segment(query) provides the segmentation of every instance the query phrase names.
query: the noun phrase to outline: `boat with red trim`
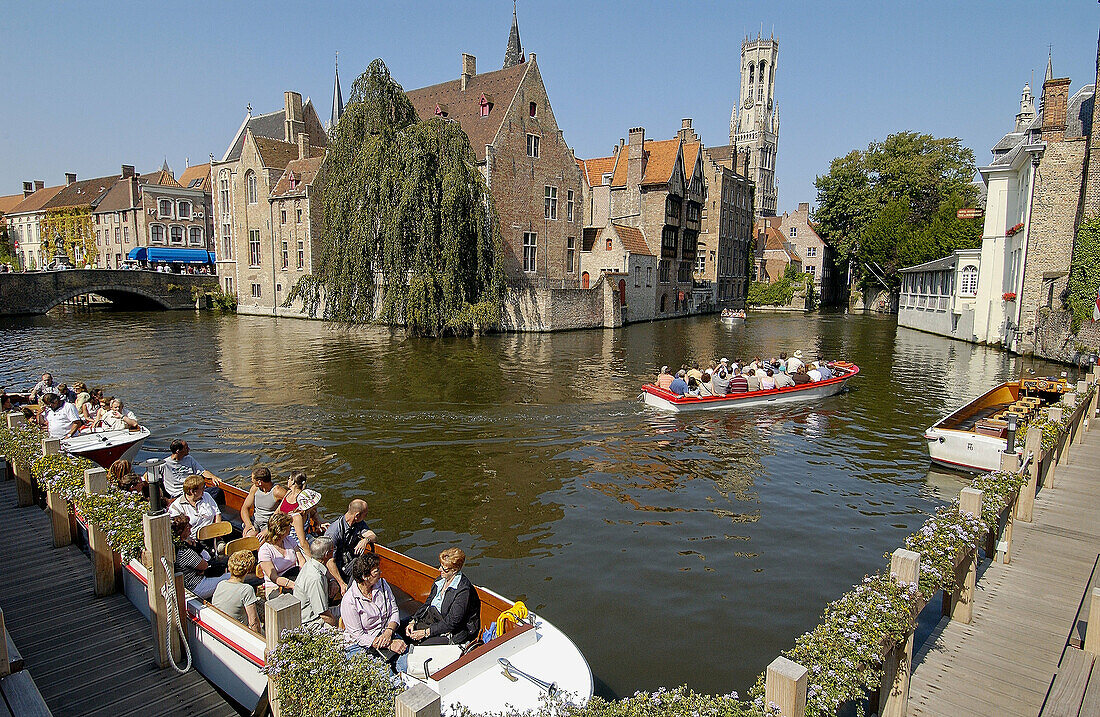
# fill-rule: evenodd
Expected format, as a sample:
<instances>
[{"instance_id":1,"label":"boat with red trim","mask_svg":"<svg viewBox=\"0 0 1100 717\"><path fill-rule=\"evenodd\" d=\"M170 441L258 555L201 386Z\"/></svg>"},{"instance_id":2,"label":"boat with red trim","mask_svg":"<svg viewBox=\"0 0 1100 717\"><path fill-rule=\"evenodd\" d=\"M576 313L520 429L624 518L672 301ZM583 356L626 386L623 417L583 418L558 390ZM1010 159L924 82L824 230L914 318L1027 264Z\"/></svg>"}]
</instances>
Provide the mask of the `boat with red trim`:
<instances>
[{"instance_id":1,"label":"boat with red trim","mask_svg":"<svg viewBox=\"0 0 1100 717\"><path fill-rule=\"evenodd\" d=\"M104 468L109 468L114 461L124 459L133 462L146 439L151 435L149 430L144 427L134 429L102 430L88 430L61 441L61 447L65 452L88 459Z\"/></svg>"},{"instance_id":2,"label":"boat with red trim","mask_svg":"<svg viewBox=\"0 0 1100 717\"><path fill-rule=\"evenodd\" d=\"M852 363L838 361L827 364L834 373L834 377L815 382L768 390L704 397L681 396L652 384L648 384L642 387L644 402L649 406L671 412L706 410L721 410L820 399L838 394L844 390L848 381L859 374L860 368Z\"/></svg>"}]
</instances>

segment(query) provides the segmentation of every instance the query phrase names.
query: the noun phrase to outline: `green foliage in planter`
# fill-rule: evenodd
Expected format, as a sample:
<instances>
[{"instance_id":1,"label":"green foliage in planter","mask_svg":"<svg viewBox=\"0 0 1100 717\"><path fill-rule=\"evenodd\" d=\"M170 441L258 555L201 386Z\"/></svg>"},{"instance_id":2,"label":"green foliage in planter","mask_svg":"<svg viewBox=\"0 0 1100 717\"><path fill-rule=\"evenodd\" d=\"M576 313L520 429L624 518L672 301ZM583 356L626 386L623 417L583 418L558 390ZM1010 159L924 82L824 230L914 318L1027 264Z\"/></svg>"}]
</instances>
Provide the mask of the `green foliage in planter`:
<instances>
[{"instance_id":1,"label":"green foliage in planter","mask_svg":"<svg viewBox=\"0 0 1100 717\"><path fill-rule=\"evenodd\" d=\"M796 640L794 648L783 654L808 669L807 702L807 715L834 715L841 704L862 700L868 691L877 689L883 676L882 660L884 648L906 639L914 624L915 608L919 595L917 584L900 585L884 572L866 577L850 591L826 607L820 625ZM761 675L751 693L759 701L764 693L764 675Z\"/></svg>"},{"instance_id":2,"label":"green foliage in planter","mask_svg":"<svg viewBox=\"0 0 1100 717\"><path fill-rule=\"evenodd\" d=\"M25 424L10 429L6 427L0 428L0 455L6 456L10 462L30 466L36 458L41 455L41 442L43 435L40 430L32 426Z\"/></svg>"},{"instance_id":3,"label":"green foliage in planter","mask_svg":"<svg viewBox=\"0 0 1100 717\"><path fill-rule=\"evenodd\" d=\"M1001 471L996 471L978 476L973 482L971 487L982 491L982 521L991 528L996 525L1000 514L1007 506L1012 495L1028 482L1029 478L1026 472L1013 473Z\"/></svg>"},{"instance_id":4,"label":"green foliage in planter","mask_svg":"<svg viewBox=\"0 0 1100 717\"><path fill-rule=\"evenodd\" d=\"M1092 320L1094 303L1097 299L1097 292L1100 287L1100 217L1090 217L1082 222L1078 229L1074 243L1065 301L1066 307L1073 313L1072 332L1077 333L1083 324Z\"/></svg>"},{"instance_id":5,"label":"green foliage in planter","mask_svg":"<svg viewBox=\"0 0 1100 717\"><path fill-rule=\"evenodd\" d=\"M75 502L84 495L84 470L97 467L91 461L65 454L56 454L45 456L38 456L31 465L32 474L37 478L39 483L45 490L58 493L66 500L70 502Z\"/></svg>"},{"instance_id":6,"label":"green foliage in planter","mask_svg":"<svg viewBox=\"0 0 1100 717\"><path fill-rule=\"evenodd\" d=\"M139 556L144 546L143 515L148 504L140 494L120 491L112 487L109 493L100 495L82 496L77 500L77 509L87 522L96 526L104 531L109 546L126 559Z\"/></svg>"},{"instance_id":7,"label":"green foliage in planter","mask_svg":"<svg viewBox=\"0 0 1100 717\"><path fill-rule=\"evenodd\" d=\"M751 306L788 306L793 299L795 291L794 285L790 279L784 277L772 283L760 282L751 282L747 298L747 304Z\"/></svg>"},{"instance_id":8,"label":"green foliage in planter","mask_svg":"<svg viewBox=\"0 0 1100 717\"><path fill-rule=\"evenodd\" d=\"M276 677L283 714L289 717L315 717L319 715L338 715L342 717L393 717L394 699L401 690L400 682L381 661L363 654L348 656L342 634L332 629L304 627L283 632L279 647L268 655L264 673Z\"/></svg>"},{"instance_id":9,"label":"green foliage in planter","mask_svg":"<svg viewBox=\"0 0 1100 717\"><path fill-rule=\"evenodd\" d=\"M1059 424L1050 420L1045 411L1029 421L1027 419L1018 425L1016 436L1016 449L1024 448L1028 429L1032 427L1039 427L1042 433L1041 448L1044 452L1049 452L1054 446L1057 440L1060 429Z\"/></svg>"}]
</instances>

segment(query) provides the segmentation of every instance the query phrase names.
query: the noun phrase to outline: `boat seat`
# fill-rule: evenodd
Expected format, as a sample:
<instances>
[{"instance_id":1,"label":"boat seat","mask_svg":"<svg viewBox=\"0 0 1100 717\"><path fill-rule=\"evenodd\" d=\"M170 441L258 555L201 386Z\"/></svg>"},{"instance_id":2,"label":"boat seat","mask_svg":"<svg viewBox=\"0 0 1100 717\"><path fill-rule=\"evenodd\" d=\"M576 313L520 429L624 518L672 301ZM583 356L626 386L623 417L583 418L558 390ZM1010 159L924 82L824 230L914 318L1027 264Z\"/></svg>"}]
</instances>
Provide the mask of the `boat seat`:
<instances>
[{"instance_id":1,"label":"boat seat","mask_svg":"<svg viewBox=\"0 0 1100 717\"><path fill-rule=\"evenodd\" d=\"M199 529L197 536L197 540L204 541L223 537L230 534L233 530L232 524L224 521L205 526Z\"/></svg>"},{"instance_id":2,"label":"boat seat","mask_svg":"<svg viewBox=\"0 0 1100 717\"><path fill-rule=\"evenodd\" d=\"M231 555L235 552L242 550L247 550L253 552L257 551L260 546L259 538L252 536L237 539L229 542L226 548L226 554Z\"/></svg>"}]
</instances>

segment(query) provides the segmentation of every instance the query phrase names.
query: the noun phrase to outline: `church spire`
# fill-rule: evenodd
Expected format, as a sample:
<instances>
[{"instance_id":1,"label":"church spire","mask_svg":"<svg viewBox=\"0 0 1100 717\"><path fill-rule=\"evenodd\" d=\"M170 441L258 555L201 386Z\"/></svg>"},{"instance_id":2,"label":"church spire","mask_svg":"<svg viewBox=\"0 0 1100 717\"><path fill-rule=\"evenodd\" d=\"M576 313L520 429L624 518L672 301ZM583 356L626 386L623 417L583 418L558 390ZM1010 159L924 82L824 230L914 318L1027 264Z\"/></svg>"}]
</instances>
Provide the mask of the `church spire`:
<instances>
[{"instance_id":1,"label":"church spire","mask_svg":"<svg viewBox=\"0 0 1100 717\"><path fill-rule=\"evenodd\" d=\"M336 55L334 88L333 95L330 128L335 127L343 113L344 107L338 71L338 51Z\"/></svg>"},{"instance_id":2,"label":"church spire","mask_svg":"<svg viewBox=\"0 0 1100 717\"><path fill-rule=\"evenodd\" d=\"M1044 83L1053 79L1052 63L1052 59L1051 55L1052 51L1048 49L1048 63Z\"/></svg>"},{"instance_id":3,"label":"church spire","mask_svg":"<svg viewBox=\"0 0 1100 717\"><path fill-rule=\"evenodd\" d=\"M520 41L517 16L516 11L516 2L513 0L513 20L507 46L503 67L505 69L525 62L525 56Z\"/></svg>"}]
</instances>

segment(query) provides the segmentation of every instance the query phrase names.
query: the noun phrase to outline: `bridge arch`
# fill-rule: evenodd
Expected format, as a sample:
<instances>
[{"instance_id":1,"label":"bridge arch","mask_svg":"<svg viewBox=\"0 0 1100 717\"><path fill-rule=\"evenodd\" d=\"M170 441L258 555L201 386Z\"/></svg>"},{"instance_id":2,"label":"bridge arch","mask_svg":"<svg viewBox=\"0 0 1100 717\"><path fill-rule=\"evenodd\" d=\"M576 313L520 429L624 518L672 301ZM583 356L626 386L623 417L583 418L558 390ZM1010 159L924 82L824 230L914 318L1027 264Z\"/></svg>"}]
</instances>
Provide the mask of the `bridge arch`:
<instances>
[{"instance_id":1,"label":"bridge arch","mask_svg":"<svg viewBox=\"0 0 1100 717\"><path fill-rule=\"evenodd\" d=\"M112 301L115 305L120 306L130 303L136 308L152 308L168 310L175 308L156 295L140 288L115 285L92 285L94 286L81 287L60 293L52 296L43 309L43 313L47 312L71 299L88 294L97 294Z\"/></svg>"}]
</instances>

